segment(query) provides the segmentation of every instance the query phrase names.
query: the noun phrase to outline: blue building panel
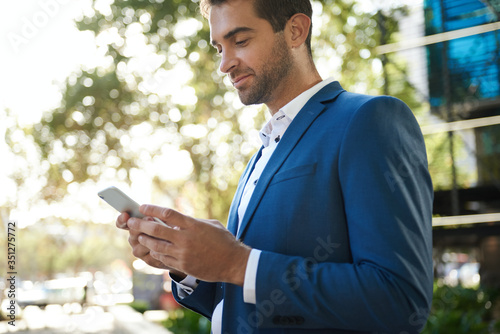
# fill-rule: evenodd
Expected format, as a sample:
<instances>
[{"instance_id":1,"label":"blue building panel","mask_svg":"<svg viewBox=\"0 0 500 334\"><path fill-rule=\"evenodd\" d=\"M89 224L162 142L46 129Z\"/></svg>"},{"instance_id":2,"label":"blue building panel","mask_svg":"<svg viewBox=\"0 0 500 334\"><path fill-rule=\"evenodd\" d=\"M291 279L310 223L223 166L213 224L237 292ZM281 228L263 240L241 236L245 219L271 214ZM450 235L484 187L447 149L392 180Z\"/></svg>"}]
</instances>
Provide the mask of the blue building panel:
<instances>
[{"instance_id":1,"label":"blue building panel","mask_svg":"<svg viewBox=\"0 0 500 334\"><path fill-rule=\"evenodd\" d=\"M472 99L483 100L500 98L500 31L486 33L457 39L447 42L447 48L446 59L443 58L443 44L434 44L427 48L430 96L431 107L440 107L446 104L444 85L443 66L447 66L450 77L451 99L453 103L458 103ZM425 0L424 5L426 25L426 34L429 35L477 26L497 21L497 14L481 0Z\"/></svg>"}]
</instances>

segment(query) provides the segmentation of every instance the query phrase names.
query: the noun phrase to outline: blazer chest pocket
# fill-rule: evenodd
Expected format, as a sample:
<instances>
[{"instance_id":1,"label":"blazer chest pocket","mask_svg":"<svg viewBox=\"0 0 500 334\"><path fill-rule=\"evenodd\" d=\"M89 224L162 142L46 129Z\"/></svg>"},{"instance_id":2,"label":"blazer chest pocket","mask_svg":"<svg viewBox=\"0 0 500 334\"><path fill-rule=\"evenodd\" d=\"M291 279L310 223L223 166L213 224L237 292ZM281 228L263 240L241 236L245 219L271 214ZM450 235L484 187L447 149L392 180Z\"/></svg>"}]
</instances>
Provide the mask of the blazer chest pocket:
<instances>
[{"instance_id":1,"label":"blazer chest pocket","mask_svg":"<svg viewBox=\"0 0 500 334\"><path fill-rule=\"evenodd\" d=\"M270 185L273 185L285 181L305 176L315 174L316 172L317 162L312 164L298 166L288 169L281 171L275 175Z\"/></svg>"}]
</instances>

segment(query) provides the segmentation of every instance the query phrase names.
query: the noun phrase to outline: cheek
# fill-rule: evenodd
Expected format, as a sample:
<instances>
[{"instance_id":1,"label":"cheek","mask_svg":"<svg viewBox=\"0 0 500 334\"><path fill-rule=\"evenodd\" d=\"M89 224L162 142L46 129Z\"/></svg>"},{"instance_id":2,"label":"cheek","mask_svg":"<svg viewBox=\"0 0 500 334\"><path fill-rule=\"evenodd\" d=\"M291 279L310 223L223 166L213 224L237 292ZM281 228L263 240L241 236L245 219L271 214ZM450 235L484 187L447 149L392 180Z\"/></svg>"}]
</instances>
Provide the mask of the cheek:
<instances>
[{"instance_id":1,"label":"cheek","mask_svg":"<svg viewBox=\"0 0 500 334\"><path fill-rule=\"evenodd\" d=\"M241 59L241 64L243 68L248 68L252 69L256 73L260 73L266 62L266 57L264 57L261 50L257 48L248 48L242 51L240 59Z\"/></svg>"}]
</instances>

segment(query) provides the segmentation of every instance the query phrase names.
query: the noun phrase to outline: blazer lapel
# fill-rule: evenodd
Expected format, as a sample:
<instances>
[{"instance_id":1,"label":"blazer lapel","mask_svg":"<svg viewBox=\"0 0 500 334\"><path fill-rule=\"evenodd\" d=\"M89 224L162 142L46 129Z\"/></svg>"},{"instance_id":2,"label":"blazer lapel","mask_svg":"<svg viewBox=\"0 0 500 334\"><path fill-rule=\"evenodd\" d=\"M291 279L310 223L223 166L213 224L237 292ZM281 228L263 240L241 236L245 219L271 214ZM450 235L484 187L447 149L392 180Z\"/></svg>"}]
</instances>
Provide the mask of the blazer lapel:
<instances>
[{"instance_id":1,"label":"blazer lapel","mask_svg":"<svg viewBox=\"0 0 500 334\"><path fill-rule=\"evenodd\" d=\"M293 149L310 126L326 107L322 102L335 99L340 93L344 91L338 82L333 82L325 87L312 97L301 110L289 126L276 149L265 167L252 196L247 208L237 235L237 239L242 239L244 233L272 178L282 165ZM238 206L242 190L239 191L237 200ZM251 171L246 174L245 184ZM244 183L237 188L244 187Z\"/></svg>"},{"instance_id":2,"label":"blazer lapel","mask_svg":"<svg viewBox=\"0 0 500 334\"><path fill-rule=\"evenodd\" d=\"M254 169L256 163L261 156L263 147L261 147L259 151L254 155L248 164L240 180L234 197L230 208L227 226L227 229L235 236L238 228L238 209L244 189L249 177Z\"/></svg>"}]
</instances>

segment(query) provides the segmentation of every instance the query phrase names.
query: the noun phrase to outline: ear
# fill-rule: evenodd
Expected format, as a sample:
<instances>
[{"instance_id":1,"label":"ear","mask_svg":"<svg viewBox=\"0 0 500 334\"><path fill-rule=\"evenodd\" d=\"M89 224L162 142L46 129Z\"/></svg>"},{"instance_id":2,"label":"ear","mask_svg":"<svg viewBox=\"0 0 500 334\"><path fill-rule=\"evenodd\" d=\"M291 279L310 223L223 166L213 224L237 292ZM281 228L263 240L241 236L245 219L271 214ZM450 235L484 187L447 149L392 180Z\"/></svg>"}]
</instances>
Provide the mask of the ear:
<instances>
[{"instance_id":1,"label":"ear","mask_svg":"<svg viewBox=\"0 0 500 334\"><path fill-rule=\"evenodd\" d=\"M298 48L305 43L306 40L309 33L310 28L311 24L311 19L306 15L301 13L297 13L289 19L285 28L288 36L288 40L292 48Z\"/></svg>"}]
</instances>

